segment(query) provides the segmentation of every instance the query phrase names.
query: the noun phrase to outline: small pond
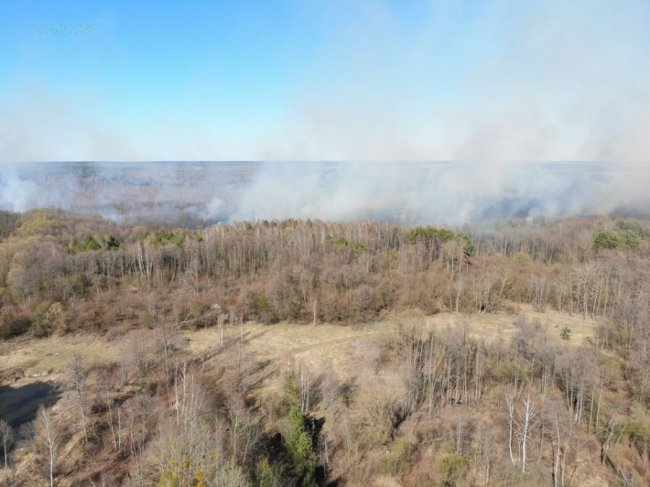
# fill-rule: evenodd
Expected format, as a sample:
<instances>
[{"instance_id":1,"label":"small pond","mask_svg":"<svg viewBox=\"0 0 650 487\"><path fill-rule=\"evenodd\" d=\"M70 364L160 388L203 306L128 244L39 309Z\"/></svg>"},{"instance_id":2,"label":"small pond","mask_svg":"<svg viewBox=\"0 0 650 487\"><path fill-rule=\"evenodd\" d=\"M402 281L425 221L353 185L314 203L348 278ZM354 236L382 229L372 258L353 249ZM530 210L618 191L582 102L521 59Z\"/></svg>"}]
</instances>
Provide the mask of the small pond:
<instances>
[{"instance_id":1,"label":"small pond","mask_svg":"<svg viewBox=\"0 0 650 487\"><path fill-rule=\"evenodd\" d=\"M60 396L60 392L56 385L51 382L44 381L42 382L35 382L17 387L7 385L0 387L0 417L6 421L15 429L35 419L37 414L38 409L41 405L48 407L56 403Z\"/></svg>"}]
</instances>

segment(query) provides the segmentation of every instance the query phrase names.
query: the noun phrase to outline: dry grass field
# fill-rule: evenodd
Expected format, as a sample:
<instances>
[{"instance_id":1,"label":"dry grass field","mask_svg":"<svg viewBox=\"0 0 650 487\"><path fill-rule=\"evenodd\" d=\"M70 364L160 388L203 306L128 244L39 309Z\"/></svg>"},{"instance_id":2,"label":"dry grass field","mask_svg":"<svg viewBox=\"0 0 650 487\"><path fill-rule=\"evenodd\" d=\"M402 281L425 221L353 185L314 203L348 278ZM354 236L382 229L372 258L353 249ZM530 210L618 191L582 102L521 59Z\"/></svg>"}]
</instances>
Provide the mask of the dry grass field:
<instances>
[{"instance_id":1,"label":"dry grass field","mask_svg":"<svg viewBox=\"0 0 650 487\"><path fill-rule=\"evenodd\" d=\"M260 362L266 362L280 368L297 362L312 370L321 370L325 367L330 367L343 377L351 375L357 370L356 358L362 357L366 364L375 343L395 332L400 322L411 319L408 314L361 325L340 325L326 324L308 325L281 323L269 326L255 323L226 327L224 337L230 343L242 341L248 354ZM88 365L117 362L126 354L136 334L146 344L152 345L156 338L154 330L138 330L116 337L88 333L49 337L37 340L23 338L2 343L0 350L0 376L6 384L12 380L23 383L44 378L54 381L62 379L62 373L75 351L80 352ZM595 333L597 322L592 318L550 310L538 312L528 305L518 305L514 314L490 313L468 315L445 312L423 318L430 330L443 333L447 330L463 329L471 336L487 340L508 339L516 329L514 324L518 317L523 316L540 322L551 339L560 341L560 331L565 325L571 329L570 344L580 344ZM181 333L189 358L201 356L219 350L219 332L215 326L194 331L184 329Z\"/></svg>"}]
</instances>

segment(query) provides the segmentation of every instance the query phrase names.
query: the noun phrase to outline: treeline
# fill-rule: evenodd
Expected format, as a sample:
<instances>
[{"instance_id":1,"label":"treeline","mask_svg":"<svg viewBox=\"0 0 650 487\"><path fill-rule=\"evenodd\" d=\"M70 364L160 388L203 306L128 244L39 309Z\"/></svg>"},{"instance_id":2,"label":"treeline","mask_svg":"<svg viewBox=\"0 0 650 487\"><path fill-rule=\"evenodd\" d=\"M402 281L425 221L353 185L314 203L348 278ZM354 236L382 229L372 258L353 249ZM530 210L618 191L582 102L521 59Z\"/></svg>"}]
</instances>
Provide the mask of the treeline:
<instances>
[{"instance_id":1,"label":"treeline","mask_svg":"<svg viewBox=\"0 0 650 487\"><path fill-rule=\"evenodd\" d=\"M17 216L5 216L0 245L0 335L9 336L31 330L39 334L48 332L45 303L58 306L77 317L84 315L84 301L99 301L137 290L156 295L178 295L178 301L195 302L195 308L218 305L235 317L267 323L282 321L309 322L354 322L375 320L389 311L415 307L428 314L444 310L472 312L490 312L507 309L509 302L531 303L541 310L548 306L561 311L629 320L630 309L646 292L645 280L639 278L649 249L648 228L639 222L596 220L565 220L533 223L517 222L484 228L470 227L459 229L420 227L407 229L392 225L368 222L342 223L311 221L254 222L219 225L196 231L119 226L104 220L63 213L38 211ZM608 340L634 341L635 325L627 323L625 336L608 336ZM168 310L182 322L190 312L185 305ZM80 327L64 316L50 330ZM84 322L104 325L91 318Z\"/></svg>"}]
</instances>

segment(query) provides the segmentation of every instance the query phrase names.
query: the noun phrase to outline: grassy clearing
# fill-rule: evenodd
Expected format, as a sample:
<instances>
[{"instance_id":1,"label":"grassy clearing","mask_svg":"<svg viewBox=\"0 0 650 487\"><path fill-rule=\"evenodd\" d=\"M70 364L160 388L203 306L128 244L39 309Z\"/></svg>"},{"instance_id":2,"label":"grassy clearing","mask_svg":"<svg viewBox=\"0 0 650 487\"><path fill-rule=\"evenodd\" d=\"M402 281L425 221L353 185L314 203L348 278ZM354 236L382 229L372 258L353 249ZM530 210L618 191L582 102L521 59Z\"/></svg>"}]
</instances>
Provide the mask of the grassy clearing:
<instances>
[{"instance_id":1,"label":"grassy clearing","mask_svg":"<svg viewBox=\"0 0 650 487\"><path fill-rule=\"evenodd\" d=\"M514 314L498 313L470 314L472 315L445 312L427 318L427 324L436 331L443 331L448 328L466 327L468 334L473 337L488 340L501 338L506 339L518 330L514 325L518 317L525 317L531 320L538 320L547 331L550 338L556 341L562 341L560 334L562 329L565 325L571 329L571 344L582 345L586 339L595 335L598 323L595 319L577 314L571 314L548 309L543 312L535 311L531 305L519 304Z\"/></svg>"},{"instance_id":2,"label":"grassy clearing","mask_svg":"<svg viewBox=\"0 0 650 487\"><path fill-rule=\"evenodd\" d=\"M230 342L242 340L248 353L260 361L268 361L281 369L297 361L315 371L328 366L345 376L353 374L358 356L367 361L368 354L374 353L374 345L379 337L391 335L396 328L400 318L392 318L387 320L356 326L321 324L314 326L283 323L269 326L253 323L244 324L242 328L230 327L226 328L225 338ZM37 339L22 339L4 343L0 349L0 377L17 373L26 377L47 372L53 380L67 365L75 351L80 351L89 365L119 361L129 342L129 334L112 339L95 334L77 334ZM432 329L443 332L447 329L465 327L469 335L489 340L511 336L516 330L513 324L519 315L539 320L554 340L561 341L560 334L562 327L567 326L571 329L570 343L577 345L595 333L597 322L590 318L553 311L537 312L528 306L520 306L518 314L468 314L442 313L426 318L427 325ZM199 356L219 348L219 333L215 327L182 332L187 342L187 350L191 356Z\"/></svg>"},{"instance_id":3,"label":"grassy clearing","mask_svg":"<svg viewBox=\"0 0 650 487\"><path fill-rule=\"evenodd\" d=\"M118 360L119 354L119 346L103 337L91 334L52 336L47 338L23 340L6 343L0 354L0 377L12 371L22 371L25 376L48 373L55 375L61 372L70 361L75 350L81 352L89 364L104 363Z\"/></svg>"}]
</instances>

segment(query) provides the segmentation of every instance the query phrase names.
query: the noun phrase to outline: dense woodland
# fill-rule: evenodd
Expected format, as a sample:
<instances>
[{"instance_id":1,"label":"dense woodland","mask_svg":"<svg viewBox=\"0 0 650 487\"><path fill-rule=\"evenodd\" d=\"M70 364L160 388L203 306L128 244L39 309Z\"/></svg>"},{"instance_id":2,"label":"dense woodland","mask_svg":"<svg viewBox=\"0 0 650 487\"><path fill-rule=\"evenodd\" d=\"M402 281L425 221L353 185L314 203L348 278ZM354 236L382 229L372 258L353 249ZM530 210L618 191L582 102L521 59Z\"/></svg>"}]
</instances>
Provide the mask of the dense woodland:
<instances>
[{"instance_id":1,"label":"dense woodland","mask_svg":"<svg viewBox=\"0 0 650 487\"><path fill-rule=\"evenodd\" d=\"M99 367L86 366L82 352L69 364L63 399L53 408L42 408L32 426L15 431L0 421L0 448L6 453L6 485L78 485L244 486L325 485L485 486L490 485L647 485L650 480L650 225L644 220L597 218L502 222L461 228L403 227L370 222L266 221L217 225L197 230L118 225L100 218L53 211L36 211L23 214L0 213L0 337L8 344L51 336L90 333L134 336L131 351L121 362ZM329 370L305 370L300 366L283 371L281 390L266 391L255 377L264 366L232 337L210 356L188 359L178 334L184 329L211 327L232 330L250 321L269 325L288 321L314 327L326 322L349 326L383 320L396 321L396 333L378 343L367 361L367 373L396 379L394 387L370 392ZM508 340L495 342L469 337L460 329L436 334L423 325L424 317L447 311L472 318L475 314L512 313L518 332ZM570 329L547 331L538 323L514 316L518 304L598 319L598 334L583 343L572 342ZM562 333L562 342L548 340L548 333ZM137 340L142 331L151 339Z\"/></svg>"}]
</instances>

